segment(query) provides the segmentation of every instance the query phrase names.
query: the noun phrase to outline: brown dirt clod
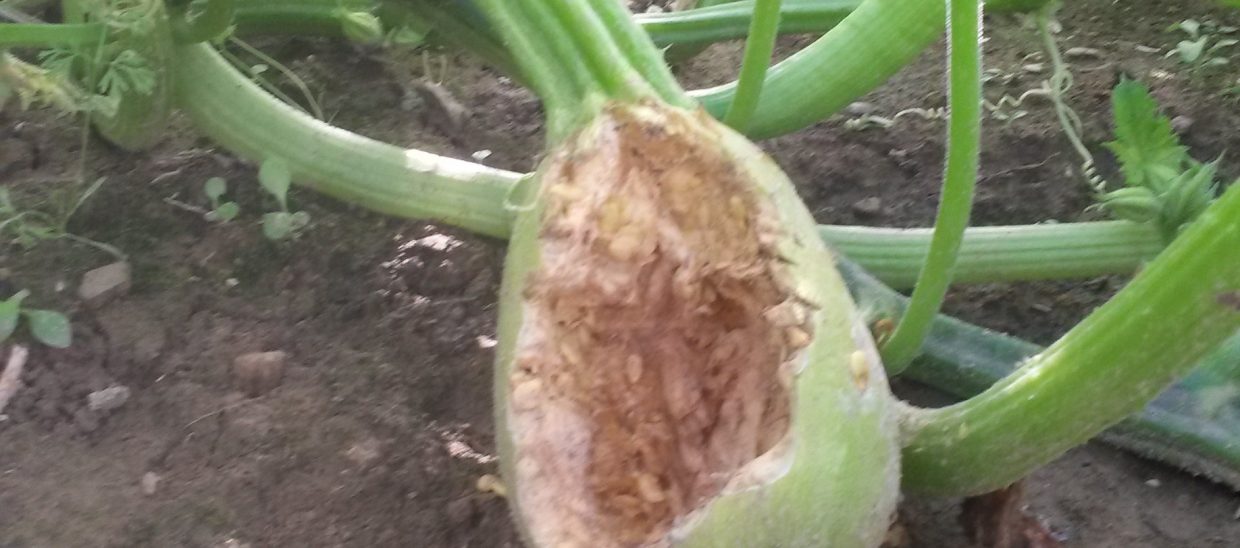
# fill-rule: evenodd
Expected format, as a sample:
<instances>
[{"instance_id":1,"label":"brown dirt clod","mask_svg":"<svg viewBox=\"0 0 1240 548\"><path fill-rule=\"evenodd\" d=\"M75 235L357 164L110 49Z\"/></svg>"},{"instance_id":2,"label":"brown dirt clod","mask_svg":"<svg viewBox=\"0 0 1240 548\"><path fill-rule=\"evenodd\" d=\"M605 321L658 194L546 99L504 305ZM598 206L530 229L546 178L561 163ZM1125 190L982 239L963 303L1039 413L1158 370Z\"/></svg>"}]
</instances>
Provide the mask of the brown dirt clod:
<instances>
[{"instance_id":1,"label":"brown dirt clod","mask_svg":"<svg viewBox=\"0 0 1240 548\"><path fill-rule=\"evenodd\" d=\"M287 354L282 351L275 351L245 354L234 359L233 368L234 378L237 388L250 397L257 397L269 392L278 386L282 380L287 359Z\"/></svg>"}]
</instances>

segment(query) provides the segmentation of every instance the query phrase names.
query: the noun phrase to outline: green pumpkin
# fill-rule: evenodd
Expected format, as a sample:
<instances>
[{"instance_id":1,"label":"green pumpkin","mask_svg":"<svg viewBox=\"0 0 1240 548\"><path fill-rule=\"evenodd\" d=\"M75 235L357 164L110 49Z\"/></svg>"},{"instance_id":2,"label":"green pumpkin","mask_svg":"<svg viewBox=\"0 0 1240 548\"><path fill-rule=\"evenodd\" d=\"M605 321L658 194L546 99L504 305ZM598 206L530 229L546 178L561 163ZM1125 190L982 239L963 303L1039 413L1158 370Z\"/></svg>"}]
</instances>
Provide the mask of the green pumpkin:
<instances>
[{"instance_id":1,"label":"green pumpkin","mask_svg":"<svg viewBox=\"0 0 1240 548\"><path fill-rule=\"evenodd\" d=\"M868 547L880 545L899 497L896 410L869 334L816 232L814 221L779 168L752 143L702 113L649 103L614 106L548 154L517 220L509 249L502 292L495 388L496 425L503 475L515 516L530 546L805 546Z\"/></svg>"}]
</instances>

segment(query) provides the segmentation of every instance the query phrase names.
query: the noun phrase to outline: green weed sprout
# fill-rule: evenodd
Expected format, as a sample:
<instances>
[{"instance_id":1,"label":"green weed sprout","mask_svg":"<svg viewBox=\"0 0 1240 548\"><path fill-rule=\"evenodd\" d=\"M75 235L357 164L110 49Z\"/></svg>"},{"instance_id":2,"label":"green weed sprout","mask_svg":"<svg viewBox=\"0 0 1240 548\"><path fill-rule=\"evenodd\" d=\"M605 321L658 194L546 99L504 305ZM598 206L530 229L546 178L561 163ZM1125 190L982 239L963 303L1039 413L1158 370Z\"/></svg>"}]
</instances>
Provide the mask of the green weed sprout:
<instances>
[{"instance_id":1,"label":"green weed sprout","mask_svg":"<svg viewBox=\"0 0 1240 548\"><path fill-rule=\"evenodd\" d=\"M203 216L208 220L226 223L237 217L240 212L239 205L231 201L225 201L221 198L227 191L227 182L221 177L211 177L204 184L203 191L210 203L212 209Z\"/></svg>"},{"instance_id":2,"label":"green weed sprout","mask_svg":"<svg viewBox=\"0 0 1240 548\"><path fill-rule=\"evenodd\" d=\"M263 234L270 240L279 241L296 237L310 223L310 215L305 211L289 212L287 197L291 182L291 176L287 162L278 158L269 158L261 164L258 176L262 188L275 198L280 208L280 211L263 214L262 223Z\"/></svg>"},{"instance_id":3,"label":"green weed sprout","mask_svg":"<svg viewBox=\"0 0 1240 548\"><path fill-rule=\"evenodd\" d=\"M1175 57L1189 68L1190 74L1195 78L1205 76L1214 70L1229 64L1230 60L1225 51L1239 43L1236 39L1218 37L1219 29L1214 25L1203 23L1193 19L1187 19L1170 27L1168 31L1181 31L1187 35L1187 39L1179 41L1165 56L1169 58Z\"/></svg>"},{"instance_id":4,"label":"green weed sprout","mask_svg":"<svg viewBox=\"0 0 1240 548\"><path fill-rule=\"evenodd\" d=\"M27 290L22 290L0 302L0 343L4 342L16 331L20 320L24 319L32 337L45 345L55 348L67 348L72 342L72 330L68 318L62 313L52 310L25 308L22 303L31 293Z\"/></svg>"},{"instance_id":5,"label":"green weed sprout","mask_svg":"<svg viewBox=\"0 0 1240 548\"><path fill-rule=\"evenodd\" d=\"M1112 100L1116 139L1105 144L1119 159L1126 187L1099 196L1100 204L1118 218L1141 223L1153 223L1169 241L1185 226L1203 212L1214 198L1218 185L1215 179L1218 162L1202 163L1192 159L1173 131L1169 119L1158 111L1158 106L1143 84L1131 80L1123 80L1113 89Z\"/></svg>"},{"instance_id":6,"label":"green weed sprout","mask_svg":"<svg viewBox=\"0 0 1240 548\"><path fill-rule=\"evenodd\" d=\"M343 6L338 9L337 15L339 19L344 36L355 43L366 45L378 44L384 40L386 35L383 25L379 18L371 12L364 10L354 10Z\"/></svg>"}]
</instances>

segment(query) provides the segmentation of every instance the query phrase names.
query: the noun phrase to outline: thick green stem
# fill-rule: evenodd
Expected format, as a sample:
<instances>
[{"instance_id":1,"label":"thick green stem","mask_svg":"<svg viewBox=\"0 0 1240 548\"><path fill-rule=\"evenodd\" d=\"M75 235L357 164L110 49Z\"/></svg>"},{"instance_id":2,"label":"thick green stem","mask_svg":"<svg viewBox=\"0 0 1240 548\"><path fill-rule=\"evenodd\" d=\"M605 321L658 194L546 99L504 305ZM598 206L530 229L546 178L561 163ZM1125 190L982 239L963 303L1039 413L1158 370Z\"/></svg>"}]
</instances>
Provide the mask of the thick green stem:
<instances>
[{"instance_id":1,"label":"thick green stem","mask_svg":"<svg viewBox=\"0 0 1240 548\"><path fill-rule=\"evenodd\" d=\"M764 101L760 101L755 119L746 133L755 138L770 137L794 131L824 118L880 84L913 59L943 31L946 13L945 2L920 0L865 0L847 17L817 41L773 67L768 76ZM735 92L735 84L691 92L711 114L722 117Z\"/></svg>"},{"instance_id":2,"label":"thick green stem","mask_svg":"<svg viewBox=\"0 0 1240 548\"><path fill-rule=\"evenodd\" d=\"M433 164L459 165L459 170L419 172L416 164L407 163L404 150L381 144L338 128L320 132L325 126L293 108L272 106L280 103L256 88L247 77L201 48L179 48L173 66L186 66L204 82L214 82L230 92L221 100L216 100L202 89L180 89L178 105L195 120L206 120L200 131L241 155L259 161L267 148L287 148L283 132L314 136L314 148L303 155L285 151L281 155L293 165L295 172L311 175L322 181L311 186L348 200L347 188L361 184L370 198L361 205L404 217L442 216L427 209L426 202L406 188L411 180L433 188L444 185L474 188L479 172L492 181L489 190L472 197L474 209L496 213L497 217L484 221L480 216L469 222L472 226L485 225L484 233L502 237L508 234L511 213L503 202L522 175L422 153L413 153ZM1142 225L1118 221L1002 227L979 227L967 229L957 265L957 281L968 283L1040 279L1058 279L1129 273L1163 247L1156 232ZM864 227L822 226L819 231L826 241L894 287L910 288L925 258L932 233L931 229L893 229ZM257 113L261 123L240 123L230 126L217 122L220 112ZM353 155L360 142L364 150L382 152ZM388 174L381 178L367 176L371 172Z\"/></svg>"},{"instance_id":3,"label":"thick green stem","mask_svg":"<svg viewBox=\"0 0 1240 548\"><path fill-rule=\"evenodd\" d=\"M197 129L231 150L254 160L261 160L263 150L279 148L296 172L320 179L312 187L348 200L347 188L359 184L371 198L358 204L395 215L415 218L428 215L426 202L406 188L409 180L434 188L441 185L475 188L477 174L485 174L490 189L473 197L473 208L497 215L487 221L476 215L469 225L487 227L480 232L501 237L507 236L511 214L503 202L523 175L422 153L413 153L434 163L458 166L455 170L418 172L400 148L384 145L338 128L329 128L294 108L282 106L229 64L218 62L215 54L200 47L181 47L173 63L230 92L221 100L213 99L206 91L183 86L178 92L179 106L195 120L205 120ZM1140 224L1119 221L1002 227L977 227L966 230L957 267L957 281L972 283L1021 280L1076 278L1133 272L1141 262L1154 256L1163 245L1155 230ZM821 226L822 238L896 288L911 287L925 258L932 233L931 229L896 229L838 226ZM289 150L283 132L313 136L314 148L303 155ZM239 123L233 127L218 121L221 112L256 113L261 123ZM357 146L371 152L354 156ZM380 179L368 176L371 172L388 174Z\"/></svg>"},{"instance_id":4,"label":"thick green stem","mask_svg":"<svg viewBox=\"0 0 1240 548\"><path fill-rule=\"evenodd\" d=\"M587 108L594 110L601 108L595 89L583 89L580 79L585 73L577 68L577 62L566 66L560 56L565 31L558 31L559 21L554 18L542 18L542 23L548 28L547 32L524 32L525 28L533 28L540 19L539 3L530 4L527 0L481 0L489 9L488 14L495 26L501 29L501 38L508 51L517 59L522 59L519 68L528 80L528 84L539 96L543 102L547 128L548 139L560 139L580 123Z\"/></svg>"},{"instance_id":5,"label":"thick green stem","mask_svg":"<svg viewBox=\"0 0 1240 548\"><path fill-rule=\"evenodd\" d=\"M943 2L916 0L785 0L782 11L781 32L829 32L806 48L771 68L764 86L766 100L760 101L753 126L746 132L755 139L786 134L812 124L832 114L879 85L913 59L942 33L946 7ZM739 38L747 33L752 10L748 1L679 12L636 16L656 44L698 43ZM238 0L238 27L245 32L281 32L285 29L338 33L329 19L330 11L308 8L328 0L302 0L306 5L290 9L279 6L297 6L297 0L281 0L270 8L252 4L258 0ZM460 18L442 14L435 26L449 43L472 50L504 68L512 62L506 52L487 44L490 30L462 26ZM736 83L690 92L711 114L721 118L732 103ZM986 7L993 12L1032 11L1045 4L1047 0L988 0ZM420 10L435 3L411 2L406 5ZM446 30L446 24L455 24L458 30Z\"/></svg>"},{"instance_id":6,"label":"thick green stem","mask_svg":"<svg viewBox=\"0 0 1240 548\"><path fill-rule=\"evenodd\" d=\"M747 37L752 19L755 0L745 0L687 11L632 15L656 46L663 47L679 44L704 44ZM337 0L237 0L235 24L239 34L305 34L336 35L341 34ZM469 18L435 2L408 2L381 1L377 12L387 24L411 23L421 30L433 33L444 42L477 53L490 62L511 67L511 58L500 47L489 28L476 28ZM784 0L781 4L779 34L819 33L827 31L849 14L863 0ZM418 21L407 19L412 14Z\"/></svg>"},{"instance_id":7,"label":"thick green stem","mask_svg":"<svg viewBox=\"0 0 1240 548\"><path fill-rule=\"evenodd\" d=\"M781 0L757 0L754 5L754 12L746 45L737 86L737 92L723 120L726 124L739 131L743 132L748 125L757 107L778 34Z\"/></svg>"},{"instance_id":8,"label":"thick green stem","mask_svg":"<svg viewBox=\"0 0 1240 548\"><path fill-rule=\"evenodd\" d=\"M536 0L526 3L545 16L534 20L531 25L516 29L506 28L500 32L509 31L528 33L543 33L549 38L562 40L573 45L575 49L566 53L561 62L584 62L591 78L609 98L626 99L630 100L653 95L653 91L636 70L627 62L620 47L611 36L610 26L605 24L592 7L578 0ZM554 20L559 24L548 24L548 20ZM614 5L619 4L613 1L603 0ZM517 56L517 60L523 60L523 56ZM574 73L580 72L575 68Z\"/></svg>"},{"instance_id":9,"label":"thick green stem","mask_svg":"<svg viewBox=\"0 0 1240 548\"><path fill-rule=\"evenodd\" d=\"M1194 474L1202 474L1240 490L1240 422L1233 419L1240 410L1240 398L1220 401L1218 395L1227 393L1240 383L1236 368L1240 366L1240 332L1192 369L1193 373L1160 395L1141 411L1102 433L1099 438L1105 442L1179 467ZM1042 352L1043 348L1022 340L941 315L935 321L922 353L901 377L928 385L959 398L975 396L1009 375L1028 358ZM837 264L854 297L870 322L900 315L908 299L892 290L854 263L840 259Z\"/></svg>"},{"instance_id":10,"label":"thick green stem","mask_svg":"<svg viewBox=\"0 0 1240 548\"><path fill-rule=\"evenodd\" d=\"M234 20L237 33L242 35L257 34L278 34L343 35L343 30L338 15L339 3L333 0L238 0L235 7Z\"/></svg>"},{"instance_id":11,"label":"thick green stem","mask_svg":"<svg viewBox=\"0 0 1240 548\"><path fill-rule=\"evenodd\" d=\"M966 230L958 255L953 283L973 283L1083 278L1120 273L1134 273L1143 261L1153 258L1165 245L1157 229L1147 225L1123 221L985 227L972 227ZM926 259L933 229L902 229L824 225L819 228L823 238L850 259L859 263L885 283L896 289L912 288Z\"/></svg>"},{"instance_id":12,"label":"thick green stem","mask_svg":"<svg viewBox=\"0 0 1240 548\"><path fill-rule=\"evenodd\" d=\"M104 37L106 30L102 24L94 23L70 24L0 23L0 49L6 48L25 47L45 48L56 47L92 46L96 44Z\"/></svg>"},{"instance_id":13,"label":"thick green stem","mask_svg":"<svg viewBox=\"0 0 1240 548\"><path fill-rule=\"evenodd\" d=\"M324 193L380 212L405 217L436 219L488 235L505 236L509 231L510 215L504 201L519 175L437 155L399 148L350 133L310 117L270 96L221 58L209 45L178 46L176 98L199 130L235 153L255 161L277 156L289 162L296 181Z\"/></svg>"},{"instance_id":14,"label":"thick green stem","mask_svg":"<svg viewBox=\"0 0 1240 548\"><path fill-rule=\"evenodd\" d=\"M864 0L854 11L817 41L772 68L755 119L747 134L753 138L767 138L792 132L822 120L882 83L911 61L943 32L946 13L946 2L919 0ZM735 83L691 92L713 116L723 116L735 92ZM1035 9L1047 0L990 0L986 8L1001 11Z\"/></svg>"},{"instance_id":15,"label":"thick green stem","mask_svg":"<svg viewBox=\"0 0 1240 548\"><path fill-rule=\"evenodd\" d=\"M750 32L755 8L755 0L746 0L685 11L638 15L634 17L656 44L662 46L686 44L693 45L743 38ZM792 34L824 32L835 26L860 4L862 0L783 0L779 9L780 19L777 30L781 34Z\"/></svg>"},{"instance_id":16,"label":"thick green stem","mask_svg":"<svg viewBox=\"0 0 1240 548\"><path fill-rule=\"evenodd\" d=\"M1048 349L1029 360L1014 374L966 402L942 409L910 411L907 418L909 440L904 454L905 486L914 491L955 494L980 493L1006 485L1134 412L1240 329L1240 312L1232 301L1240 290L1240 185L1234 185L1125 288Z\"/></svg>"},{"instance_id":17,"label":"thick green stem","mask_svg":"<svg viewBox=\"0 0 1240 548\"><path fill-rule=\"evenodd\" d=\"M411 2L377 1L375 11L385 27L391 29L407 26L426 36L431 43L471 52L512 77L522 79L508 54L484 22L454 10L454 5L427 1ZM340 6L339 0L236 0L234 22L238 35L256 34L342 36L343 30L339 14Z\"/></svg>"},{"instance_id":18,"label":"thick green stem","mask_svg":"<svg viewBox=\"0 0 1240 548\"><path fill-rule=\"evenodd\" d=\"M626 59L640 74L645 82L654 87L663 101L671 105L687 108L696 105L678 83L664 59L662 53L634 21L633 16L622 3L614 0L589 0L591 7L610 32L613 39L623 51Z\"/></svg>"},{"instance_id":19,"label":"thick green stem","mask_svg":"<svg viewBox=\"0 0 1240 548\"><path fill-rule=\"evenodd\" d=\"M174 37L178 43L185 44L197 43L214 39L227 31L234 17L235 5L235 0L208 0L201 12L191 19L187 16L188 7L184 6L172 13L172 26Z\"/></svg>"},{"instance_id":20,"label":"thick green stem","mask_svg":"<svg viewBox=\"0 0 1240 548\"><path fill-rule=\"evenodd\" d=\"M391 1L381 1L377 12L383 21L394 28L405 24L426 35L431 42L474 53L482 59L520 82L525 83L525 77L520 74L508 52L503 47L498 38L485 27L485 21L474 9L467 12L451 10L452 6L431 2L400 3Z\"/></svg>"},{"instance_id":21,"label":"thick green stem","mask_svg":"<svg viewBox=\"0 0 1240 548\"><path fill-rule=\"evenodd\" d=\"M896 374L915 358L950 285L963 235L969 223L979 159L981 107L981 5L979 0L948 0L950 21L949 44L950 60L949 95L950 113L944 182L934 233L924 266L918 279L909 305L891 337L882 347L883 362Z\"/></svg>"},{"instance_id":22,"label":"thick green stem","mask_svg":"<svg viewBox=\"0 0 1240 548\"><path fill-rule=\"evenodd\" d=\"M627 11L615 0L479 0L477 4L507 46L529 84L543 100L547 111L547 135L550 142L557 142L599 113L607 100L639 101L645 98L656 98L672 105L685 106L690 103L673 78L650 40L636 31Z\"/></svg>"}]
</instances>

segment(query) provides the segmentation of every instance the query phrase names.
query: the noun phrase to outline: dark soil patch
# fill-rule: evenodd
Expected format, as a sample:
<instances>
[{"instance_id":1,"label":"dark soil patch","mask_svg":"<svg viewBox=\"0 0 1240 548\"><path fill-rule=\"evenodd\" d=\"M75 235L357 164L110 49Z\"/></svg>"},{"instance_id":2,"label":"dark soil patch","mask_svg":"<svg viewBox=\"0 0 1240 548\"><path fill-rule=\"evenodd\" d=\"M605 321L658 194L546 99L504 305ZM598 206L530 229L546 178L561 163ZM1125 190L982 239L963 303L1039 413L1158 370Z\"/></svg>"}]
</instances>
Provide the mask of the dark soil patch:
<instances>
[{"instance_id":1,"label":"dark soil patch","mask_svg":"<svg viewBox=\"0 0 1240 548\"><path fill-rule=\"evenodd\" d=\"M200 139L179 119L165 142L149 153L123 154L94 143L89 150L91 172L109 178L71 227L82 235L116 245L131 255L136 277L129 295L100 309L86 309L71 296L82 273L111 260L96 251L59 242L0 250L0 279L35 292L31 303L72 312L78 344L68 351L34 351L23 388L0 424L0 546L517 546L505 502L476 488L480 476L496 473L490 403L496 295L503 243L424 223L388 219L300 191L291 198L314 219L300 240L276 245L263 239L256 221L274 205L256 189L253 169ZM442 84L469 112L462 125L444 125L411 82L424 71L420 55L384 57L329 41L298 38L261 43L290 64L322 97L333 122L380 139L462 158L487 150L486 164L524 171L537 162L541 139L540 110L534 96L463 56L448 57ZM1074 547L1232 546L1240 536L1235 493L1103 446L1089 444L1035 473L1027 483L1029 506ZM942 155L942 122L904 119L896 130L849 131L841 116L767 144L822 222L923 227L933 219ZM1087 141L1105 159L1100 143L1109 137L1107 95L1120 69L1147 80L1170 113L1192 118L1184 139L1202 159L1240 148L1240 118L1211 82L1192 82L1169 60L1134 50L1136 44L1164 48L1178 38L1161 32L1169 23L1210 11L1203 2L1126 4L1073 3L1064 15L1063 45L1098 48L1103 57L1079 62L1072 103L1086 120ZM1033 104L1025 117L1009 124L988 120L975 222L1001 224L1088 219L1089 193L1075 172L1077 163L1044 104ZM953 291L950 313L1040 342L1050 342L1123 284L1122 278L1086 281L965 287ZM0 176L21 200L32 200L73 172L80 152L75 124L46 112L0 114ZM880 114L942 105L942 52L937 48L866 100ZM987 93L1018 95L1038 80L1019 67L1037 47L1032 35L1009 18L994 18L987 64L1013 76ZM905 518L917 547L963 546L954 500L918 500L909 503ZM281 386L257 399L241 395L229 371L237 355L276 349L290 356ZM244 213L232 224L214 224L164 201L166 197L202 206L201 184L210 175L228 178ZM732 77L738 46L715 46L680 71L685 80L698 83ZM89 411L84 395L116 384L130 388L131 399L111 413ZM440 59L432 54L430 68L438 80Z\"/></svg>"}]
</instances>

